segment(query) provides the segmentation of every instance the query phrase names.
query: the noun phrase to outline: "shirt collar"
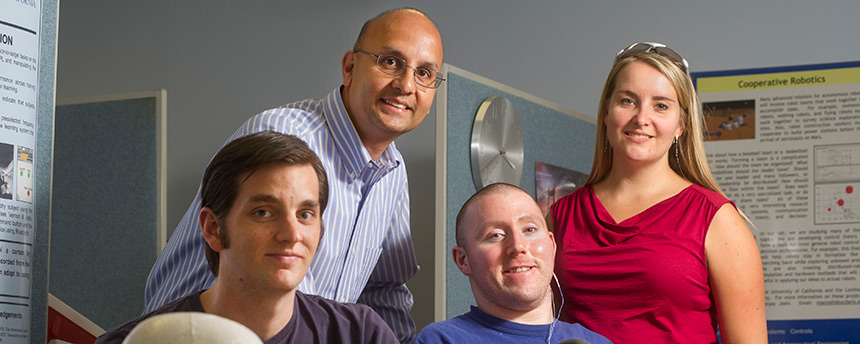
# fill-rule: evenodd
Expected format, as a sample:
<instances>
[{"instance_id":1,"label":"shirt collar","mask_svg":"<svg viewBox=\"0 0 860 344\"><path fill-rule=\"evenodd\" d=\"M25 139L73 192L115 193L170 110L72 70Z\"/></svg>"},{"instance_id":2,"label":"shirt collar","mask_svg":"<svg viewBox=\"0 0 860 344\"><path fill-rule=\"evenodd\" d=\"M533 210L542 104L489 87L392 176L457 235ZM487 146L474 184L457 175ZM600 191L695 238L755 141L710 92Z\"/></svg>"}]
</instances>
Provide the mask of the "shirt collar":
<instances>
[{"instance_id":1,"label":"shirt collar","mask_svg":"<svg viewBox=\"0 0 860 344\"><path fill-rule=\"evenodd\" d=\"M363 168L370 163L374 166L390 170L397 168L402 163L402 157L392 141L377 161L373 161L369 153L360 138L344 106L341 94L342 86L337 88L325 97L323 111L336 147L347 169L353 177L358 176Z\"/></svg>"},{"instance_id":2,"label":"shirt collar","mask_svg":"<svg viewBox=\"0 0 860 344\"><path fill-rule=\"evenodd\" d=\"M516 334L521 336L526 334L537 337L547 335L550 328L550 324L543 324L535 325L519 323L506 320L489 314L474 306L470 306L471 312L467 313L468 317L488 328L501 332Z\"/></svg>"}]
</instances>

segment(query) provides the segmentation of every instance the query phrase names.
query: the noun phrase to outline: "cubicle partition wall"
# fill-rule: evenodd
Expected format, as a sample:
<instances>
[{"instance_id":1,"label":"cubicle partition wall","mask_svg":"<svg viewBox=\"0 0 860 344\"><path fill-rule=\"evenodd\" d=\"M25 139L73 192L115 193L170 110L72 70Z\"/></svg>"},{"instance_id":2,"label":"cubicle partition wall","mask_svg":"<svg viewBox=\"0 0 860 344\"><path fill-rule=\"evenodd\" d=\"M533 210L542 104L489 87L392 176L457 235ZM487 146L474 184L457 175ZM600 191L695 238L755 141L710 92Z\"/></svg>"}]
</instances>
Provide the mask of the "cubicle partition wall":
<instances>
[{"instance_id":1,"label":"cubicle partition wall","mask_svg":"<svg viewBox=\"0 0 860 344\"><path fill-rule=\"evenodd\" d=\"M55 119L55 141L51 227L50 293L102 328L108 329L140 315L142 311L144 284L150 270L166 241L165 198L166 90L155 90L149 92L58 101Z\"/></svg>"}]
</instances>

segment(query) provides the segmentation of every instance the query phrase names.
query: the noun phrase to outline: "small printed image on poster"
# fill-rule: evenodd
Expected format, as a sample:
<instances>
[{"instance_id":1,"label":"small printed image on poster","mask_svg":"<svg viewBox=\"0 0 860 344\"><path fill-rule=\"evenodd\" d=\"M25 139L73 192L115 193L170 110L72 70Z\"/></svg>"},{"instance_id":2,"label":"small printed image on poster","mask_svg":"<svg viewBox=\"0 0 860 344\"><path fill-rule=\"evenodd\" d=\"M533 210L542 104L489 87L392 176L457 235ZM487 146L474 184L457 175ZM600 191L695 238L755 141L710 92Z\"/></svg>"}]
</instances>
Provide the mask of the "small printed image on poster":
<instances>
[{"instance_id":1,"label":"small printed image on poster","mask_svg":"<svg viewBox=\"0 0 860 344\"><path fill-rule=\"evenodd\" d=\"M849 144L814 145L814 177L815 225L856 223L860 222L860 194L854 191L860 186L860 169L857 168L860 161L860 144L853 143Z\"/></svg>"},{"instance_id":2,"label":"small printed image on poster","mask_svg":"<svg viewBox=\"0 0 860 344\"><path fill-rule=\"evenodd\" d=\"M855 223L860 222L860 195L855 190L859 183L837 183L835 184L819 184L815 185L815 224L819 225L828 224L832 224Z\"/></svg>"},{"instance_id":3,"label":"small printed image on poster","mask_svg":"<svg viewBox=\"0 0 860 344\"><path fill-rule=\"evenodd\" d=\"M17 171L17 200L22 202L33 203L33 186L34 182L33 165L33 149L19 146L17 154L17 162L18 166Z\"/></svg>"},{"instance_id":4,"label":"small printed image on poster","mask_svg":"<svg viewBox=\"0 0 860 344\"><path fill-rule=\"evenodd\" d=\"M13 145L5 143L0 143L0 199L12 199L12 192L14 185L13 181L14 169L14 149Z\"/></svg>"},{"instance_id":5,"label":"small printed image on poster","mask_svg":"<svg viewBox=\"0 0 860 344\"><path fill-rule=\"evenodd\" d=\"M535 192L538 204L542 210L543 214L547 214L549 208L556 200L574 192L577 188L583 185L589 176L580 172L567 169L538 161L535 161Z\"/></svg>"},{"instance_id":6,"label":"small printed image on poster","mask_svg":"<svg viewBox=\"0 0 860 344\"><path fill-rule=\"evenodd\" d=\"M706 126L705 137L706 140L724 140L753 139L756 137L755 128L755 100L740 100L736 101L710 102L703 104L703 112Z\"/></svg>"}]
</instances>

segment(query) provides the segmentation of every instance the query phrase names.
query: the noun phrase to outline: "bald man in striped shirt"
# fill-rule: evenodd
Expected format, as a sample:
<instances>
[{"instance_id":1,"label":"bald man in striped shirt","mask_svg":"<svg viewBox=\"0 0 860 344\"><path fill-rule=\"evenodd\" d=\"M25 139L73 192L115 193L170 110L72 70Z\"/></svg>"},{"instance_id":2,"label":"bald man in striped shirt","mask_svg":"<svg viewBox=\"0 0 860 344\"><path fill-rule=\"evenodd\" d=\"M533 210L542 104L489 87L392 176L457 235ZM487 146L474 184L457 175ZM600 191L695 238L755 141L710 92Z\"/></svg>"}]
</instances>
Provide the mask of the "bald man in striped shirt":
<instances>
[{"instance_id":1,"label":"bald man in striped shirt","mask_svg":"<svg viewBox=\"0 0 860 344\"><path fill-rule=\"evenodd\" d=\"M353 48L345 53L342 59L343 84L323 98L303 100L265 111L251 118L236 131L228 141L256 132L271 130L300 137L319 156L329 176L330 204L323 217L326 233L306 276L297 289L303 293L319 295L340 302L358 302L372 307L386 322L402 342L411 342L416 332L410 313L413 298L405 284L418 270L409 228L409 201L406 168L393 140L417 127L429 112L437 88L444 79L439 71L442 64L443 50L438 30L425 14L415 9L405 8L384 12L365 23ZM152 269L147 282L144 313L149 312L171 301L209 287L215 278L207 268L197 215L201 209L199 192Z\"/></svg>"}]
</instances>

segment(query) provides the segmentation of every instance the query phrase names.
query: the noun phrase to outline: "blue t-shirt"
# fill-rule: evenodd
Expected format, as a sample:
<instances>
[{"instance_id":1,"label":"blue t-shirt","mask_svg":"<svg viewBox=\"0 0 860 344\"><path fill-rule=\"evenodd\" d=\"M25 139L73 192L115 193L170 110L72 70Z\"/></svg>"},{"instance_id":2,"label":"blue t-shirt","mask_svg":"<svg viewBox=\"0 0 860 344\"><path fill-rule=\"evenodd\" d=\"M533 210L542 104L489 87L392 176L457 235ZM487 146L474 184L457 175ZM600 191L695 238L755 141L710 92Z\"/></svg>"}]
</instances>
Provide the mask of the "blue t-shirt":
<instances>
[{"instance_id":1,"label":"blue t-shirt","mask_svg":"<svg viewBox=\"0 0 860 344\"><path fill-rule=\"evenodd\" d=\"M540 344L547 343L548 333L551 325L531 325L512 322L495 317L484 312L472 305L470 312L448 320L429 324L419 333L415 340L415 344L430 343L463 343L476 344L487 343L491 344L510 343L531 343ZM554 344L566 339L581 339L593 344L612 344L608 339L585 328L581 325L558 321L553 328L550 343Z\"/></svg>"}]
</instances>

